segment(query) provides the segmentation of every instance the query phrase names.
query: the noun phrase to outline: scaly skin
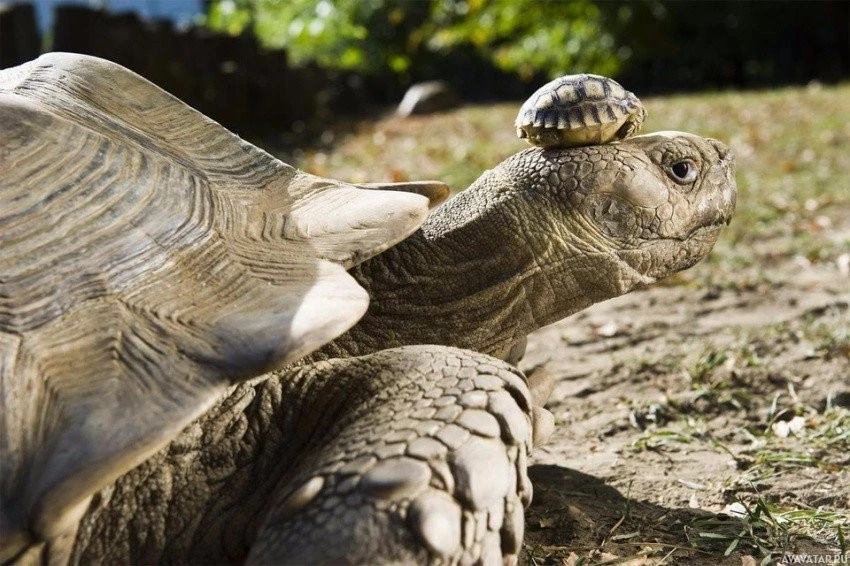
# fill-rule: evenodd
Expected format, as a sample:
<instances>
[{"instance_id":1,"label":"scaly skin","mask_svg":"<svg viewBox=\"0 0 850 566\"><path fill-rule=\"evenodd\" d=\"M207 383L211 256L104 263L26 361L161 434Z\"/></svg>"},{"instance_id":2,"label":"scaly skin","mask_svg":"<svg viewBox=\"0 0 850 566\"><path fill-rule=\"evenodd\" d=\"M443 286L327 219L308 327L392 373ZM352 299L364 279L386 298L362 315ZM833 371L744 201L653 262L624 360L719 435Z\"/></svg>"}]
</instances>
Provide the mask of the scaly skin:
<instances>
[{"instance_id":1,"label":"scaly skin","mask_svg":"<svg viewBox=\"0 0 850 566\"><path fill-rule=\"evenodd\" d=\"M532 398L518 370L482 354L450 348L419 346L383 351L370 356L319 362L288 374L238 386L231 394L179 436L171 445L95 496L77 533L71 563L226 563L246 561L261 564L424 562L437 557L447 560L515 561L522 539L522 513L532 494L525 468L532 443Z\"/></svg>"},{"instance_id":2,"label":"scaly skin","mask_svg":"<svg viewBox=\"0 0 850 566\"><path fill-rule=\"evenodd\" d=\"M534 330L601 301L688 267L707 254L735 205L731 158L722 144L687 134L656 134L613 145L550 151L534 148L518 153L484 175L465 192L436 210L417 234L353 270L372 297L369 313L355 328L311 357L316 359L371 354L364 357L330 360L239 385L162 451L95 496L79 526L75 541L54 541L52 547L33 549L28 558L70 552L70 562L198 562L310 563L479 560L486 563L514 562L522 530L521 506L531 497L524 464L531 446L534 403L524 381L508 365L479 354L446 348L418 347L379 351L412 344L446 344L495 355ZM670 164L689 158L699 172L693 184L677 184L665 170Z\"/></svg>"},{"instance_id":3,"label":"scaly skin","mask_svg":"<svg viewBox=\"0 0 850 566\"><path fill-rule=\"evenodd\" d=\"M481 176L471 187L435 210L418 232L399 244L355 268L352 273L371 295L369 312L350 330L311 358L359 355L406 344L445 344L498 356L535 329L562 319L597 302L620 295L693 265L710 252L722 225L729 222L737 198L730 153L721 143L681 132L644 135L622 143L551 151L534 148L516 154ZM664 169L672 163L688 159L700 170L693 183L679 185Z\"/></svg>"}]
</instances>

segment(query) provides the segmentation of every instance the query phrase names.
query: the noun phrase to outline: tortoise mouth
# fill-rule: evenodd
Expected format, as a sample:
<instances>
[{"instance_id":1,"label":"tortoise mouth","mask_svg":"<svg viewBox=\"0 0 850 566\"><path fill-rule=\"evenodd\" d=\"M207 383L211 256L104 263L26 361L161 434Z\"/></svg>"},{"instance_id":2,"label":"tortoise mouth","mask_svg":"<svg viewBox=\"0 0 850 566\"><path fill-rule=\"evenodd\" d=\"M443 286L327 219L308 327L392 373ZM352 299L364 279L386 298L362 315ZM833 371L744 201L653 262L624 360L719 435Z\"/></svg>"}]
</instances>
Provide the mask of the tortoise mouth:
<instances>
[{"instance_id":1,"label":"tortoise mouth","mask_svg":"<svg viewBox=\"0 0 850 566\"><path fill-rule=\"evenodd\" d=\"M724 226L728 226L731 222L731 214L714 220L708 223L697 226L691 229L687 235L682 240L689 240L693 238L700 238L709 233L718 233Z\"/></svg>"},{"instance_id":2,"label":"tortoise mouth","mask_svg":"<svg viewBox=\"0 0 850 566\"><path fill-rule=\"evenodd\" d=\"M714 223L697 227L685 238L672 238L656 243L665 251L658 257L663 258L649 269L647 274L656 280L660 280L673 274L682 271L691 267L709 255L719 237L720 231L725 221L719 221Z\"/></svg>"}]
</instances>

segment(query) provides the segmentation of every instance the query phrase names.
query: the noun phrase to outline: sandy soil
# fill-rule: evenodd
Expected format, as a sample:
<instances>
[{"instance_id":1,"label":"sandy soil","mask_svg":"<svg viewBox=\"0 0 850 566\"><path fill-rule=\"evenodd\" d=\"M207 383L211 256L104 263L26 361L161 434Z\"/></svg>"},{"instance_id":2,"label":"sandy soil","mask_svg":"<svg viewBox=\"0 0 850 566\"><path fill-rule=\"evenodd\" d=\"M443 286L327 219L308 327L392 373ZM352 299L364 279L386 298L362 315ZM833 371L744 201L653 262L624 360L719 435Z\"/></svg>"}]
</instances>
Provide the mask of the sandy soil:
<instances>
[{"instance_id":1,"label":"sandy soil","mask_svg":"<svg viewBox=\"0 0 850 566\"><path fill-rule=\"evenodd\" d=\"M747 508L759 497L771 508L850 515L849 430L831 430L839 439L824 446L811 441L831 407L850 407L850 350L846 341L850 317L850 279L833 266L812 266L790 261L770 269L773 281L726 289L659 285L598 305L532 335L522 369L546 368L558 382L547 406L555 415L558 426L548 445L537 449L530 472L536 492L527 517L526 562L534 564L626 563L631 564L738 564L775 563L787 552L834 554L839 545L836 533L809 522L788 525L793 537L770 522L761 534L758 520L752 536L738 536L747 521L717 514L740 499ZM804 431L784 437L778 421L788 423L797 414L803 419ZM734 552L723 555L735 537L740 539Z\"/></svg>"}]
</instances>

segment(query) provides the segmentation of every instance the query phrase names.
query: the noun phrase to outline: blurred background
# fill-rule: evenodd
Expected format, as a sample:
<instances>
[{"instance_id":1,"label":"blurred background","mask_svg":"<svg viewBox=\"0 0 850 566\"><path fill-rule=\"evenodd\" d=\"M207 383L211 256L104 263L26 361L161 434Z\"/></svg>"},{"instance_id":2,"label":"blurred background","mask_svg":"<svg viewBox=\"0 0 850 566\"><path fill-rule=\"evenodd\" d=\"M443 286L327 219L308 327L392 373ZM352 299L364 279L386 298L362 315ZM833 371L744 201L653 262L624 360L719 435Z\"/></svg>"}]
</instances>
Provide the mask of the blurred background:
<instances>
[{"instance_id":1,"label":"blurred background","mask_svg":"<svg viewBox=\"0 0 850 566\"><path fill-rule=\"evenodd\" d=\"M243 135L271 129L290 141L315 137L315 125L397 103L409 85L423 80L442 79L465 101L520 100L548 79L568 73L589 72L613 76L641 95L684 91L753 88L818 81L835 82L850 76L850 1L756 2L682 2L657 0L619 1L566 0L551 2L528 0L38 0L0 4L0 68L16 65L51 49L103 56L134 70Z\"/></svg>"}]
</instances>

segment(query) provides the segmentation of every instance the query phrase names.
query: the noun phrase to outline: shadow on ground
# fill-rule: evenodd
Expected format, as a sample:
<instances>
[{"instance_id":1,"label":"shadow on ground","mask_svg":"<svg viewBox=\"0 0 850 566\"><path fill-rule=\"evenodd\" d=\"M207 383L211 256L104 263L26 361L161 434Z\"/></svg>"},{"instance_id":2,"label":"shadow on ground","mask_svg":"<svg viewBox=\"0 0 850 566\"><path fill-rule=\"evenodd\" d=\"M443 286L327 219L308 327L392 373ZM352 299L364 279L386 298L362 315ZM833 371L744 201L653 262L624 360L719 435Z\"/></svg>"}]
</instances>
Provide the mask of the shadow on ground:
<instances>
[{"instance_id":1,"label":"shadow on ground","mask_svg":"<svg viewBox=\"0 0 850 566\"><path fill-rule=\"evenodd\" d=\"M526 536L521 560L522 564L627 564L756 565L765 557L756 544L759 538L768 536L759 525L743 519L697 509L670 508L629 497L594 476L556 465L533 465L528 469L534 486L534 499L526 514ZM831 556L835 551L810 540L798 537L788 553ZM769 563L773 564L782 560L775 553ZM737 538L734 550L727 555L726 551ZM710 531L711 537L700 536Z\"/></svg>"}]
</instances>

